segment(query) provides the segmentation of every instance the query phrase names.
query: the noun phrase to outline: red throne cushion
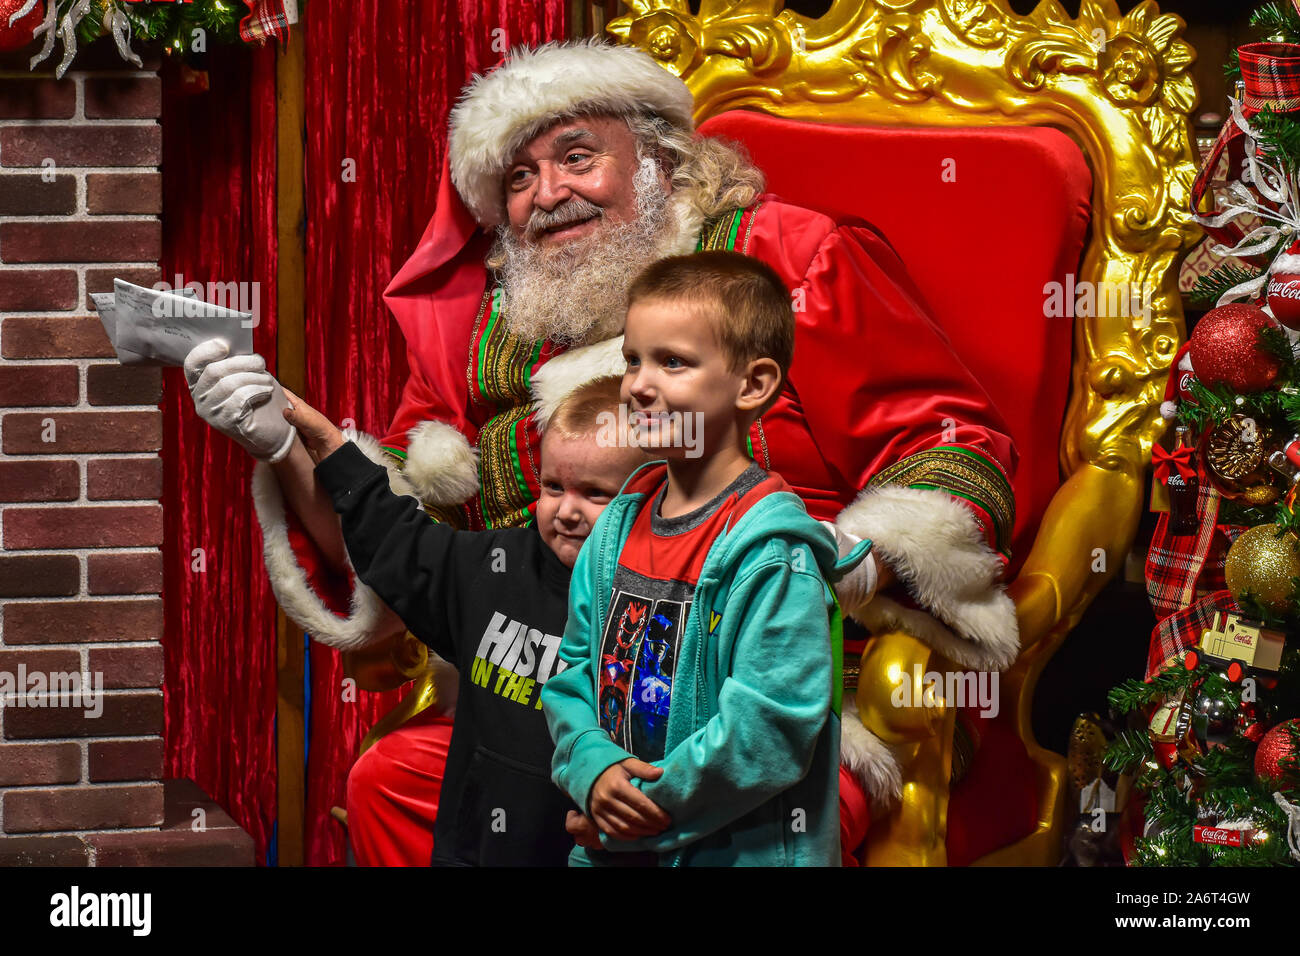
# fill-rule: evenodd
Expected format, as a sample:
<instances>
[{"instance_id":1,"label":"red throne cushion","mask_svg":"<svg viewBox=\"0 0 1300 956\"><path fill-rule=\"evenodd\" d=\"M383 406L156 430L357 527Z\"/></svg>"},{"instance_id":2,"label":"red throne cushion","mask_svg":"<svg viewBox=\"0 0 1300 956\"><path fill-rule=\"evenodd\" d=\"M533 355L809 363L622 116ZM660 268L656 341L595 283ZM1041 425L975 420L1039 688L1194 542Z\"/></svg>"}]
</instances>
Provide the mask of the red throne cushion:
<instances>
[{"instance_id":1,"label":"red throne cushion","mask_svg":"<svg viewBox=\"0 0 1300 956\"><path fill-rule=\"evenodd\" d=\"M956 350L988 392L1006 420L1021 456L1014 486L1018 506L1010 574L1023 562L1038 524L1059 483L1058 449L1068 392L1072 341L1072 319L1045 316L1045 285L1077 271L1089 223L1091 176L1081 151L1063 132L1035 127L968 129L852 127L796 121L735 109L706 121L700 132L741 142L767 177L769 190L788 200L815 208L857 215L879 227L900 256Z\"/></svg>"},{"instance_id":2,"label":"red throne cushion","mask_svg":"<svg viewBox=\"0 0 1300 956\"><path fill-rule=\"evenodd\" d=\"M857 215L878 227L897 251L953 345L1001 411L1021 456L1014 482L1017 512L1009 580L1023 563L1045 509L1060 484L1058 454L1070 379L1073 327L1071 314L1047 316L1047 285L1077 272L1088 231L1092 178L1081 150L1062 132L1047 128L891 128L818 124L734 109L706 121L700 132L741 142L767 177L768 189L785 199L819 209ZM1037 774L1015 728L1015 706L1005 706L993 720L979 720L980 750L966 778L952 791L948 815L948 860L961 866L1028 835L1037 826Z\"/></svg>"}]
</instances>

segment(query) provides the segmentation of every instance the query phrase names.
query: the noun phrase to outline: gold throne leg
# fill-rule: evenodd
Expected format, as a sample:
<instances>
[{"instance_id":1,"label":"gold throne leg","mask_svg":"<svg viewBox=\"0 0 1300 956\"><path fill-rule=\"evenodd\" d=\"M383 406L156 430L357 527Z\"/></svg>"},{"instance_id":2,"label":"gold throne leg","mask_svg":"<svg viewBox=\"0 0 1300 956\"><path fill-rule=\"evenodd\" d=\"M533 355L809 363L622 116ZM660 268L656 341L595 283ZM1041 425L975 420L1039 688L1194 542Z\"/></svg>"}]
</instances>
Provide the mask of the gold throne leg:
<instances>
[{"instance_id":1,"label":"gold throne leg","mask_svg":"<svg viewBox=\"0 0 1300 956\"><path fill-rule=\"evenodd\" d=\"M858 711L865 726L888 744L893 745L902 769L902 792L900 802L884 817L872 820L866 844L866 864L872 866L945 866L947 813L955 710L942 701L942 687L937 698L925 696L924 675L930 671L943 673L949 666L945 660L914 638L902 632L891 632L875 638L864 655L857 693Z\"/></svg>"}]
</instances>

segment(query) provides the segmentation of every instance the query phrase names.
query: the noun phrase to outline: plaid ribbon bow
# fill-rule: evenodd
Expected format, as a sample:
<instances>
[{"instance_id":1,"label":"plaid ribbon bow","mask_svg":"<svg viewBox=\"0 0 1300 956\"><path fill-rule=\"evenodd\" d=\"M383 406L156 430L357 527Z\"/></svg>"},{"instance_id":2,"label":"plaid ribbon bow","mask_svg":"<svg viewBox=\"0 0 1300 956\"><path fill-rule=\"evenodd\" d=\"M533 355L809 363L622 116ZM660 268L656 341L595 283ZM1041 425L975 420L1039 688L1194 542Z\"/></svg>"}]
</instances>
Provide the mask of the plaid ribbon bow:
<instances>
[{"instance_id":1,"label":"plaid ribbon bow","mask_svg":"<svg viewBox=\"0 0 1300 956\"><path fill-rule=\"evenodd\" d=\"M247 43L264 44L267 40L273 38L288 41L290 23L296 21L296 15L292 20L286 9L286 0L245 0L250 12L240 23L239 30L240 39Z\"/></svg>"},{"instance_id":2,"label":"plaid ribbon bow","mask_svg":"<svg viewBox=\"0 0 1300 956\"><path fill-rule=\"evenodd\" d=\"M1284 43L1251 43L1238 48L1243 90L1241 113L1247 120L1267 108L1277 112L1290 112L1300 109L1300 45ZM1231 116L1221 130L1193 184L1191 192L1191 210L1195 212L1225 151L1229 154L1229 178L1236 178L1241 168L1245 134ZM1300 0L1292 1L1300 13Z\"/></svg>"},{"instance_id":3,"label":"plaid ribbon bow","mask_svg":"<svg viewBox=\"0 0 1300 956\"><path fill-rule=\"evenodd\" d=\"M1171 453L1158 444L1153 444L1152 451L1152 459L1154 467L1154 474L1157 480L1164 484L1168 483L1173 470L1185 481L1197 473L1192 463L1193 447L1184 445Z\"/></svg>"}]
</instances>

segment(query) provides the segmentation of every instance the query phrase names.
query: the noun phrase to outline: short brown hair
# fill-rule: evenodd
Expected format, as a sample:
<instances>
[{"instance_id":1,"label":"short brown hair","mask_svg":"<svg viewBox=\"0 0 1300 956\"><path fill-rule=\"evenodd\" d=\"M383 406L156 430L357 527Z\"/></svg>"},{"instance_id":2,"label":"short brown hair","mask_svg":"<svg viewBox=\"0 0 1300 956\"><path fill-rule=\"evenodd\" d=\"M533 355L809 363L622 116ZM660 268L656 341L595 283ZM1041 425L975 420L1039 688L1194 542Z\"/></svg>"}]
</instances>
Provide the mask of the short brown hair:
<instances>
[{"instance_id":1,"label":"short brown hair","mask_svg":"<svg viewBox=\"0 0 1300 956\"><path fill-rule=\"evenodd\" d=\"M768 357L778 364L784 384L793 357L795 326L790 294L780 276L764 262L732 251L708 251L660 259L638 275L628 291L628 308L639 301L657 299L699 306L711 325L733 373L746 362Z\"/></svg>"}]
</instances>

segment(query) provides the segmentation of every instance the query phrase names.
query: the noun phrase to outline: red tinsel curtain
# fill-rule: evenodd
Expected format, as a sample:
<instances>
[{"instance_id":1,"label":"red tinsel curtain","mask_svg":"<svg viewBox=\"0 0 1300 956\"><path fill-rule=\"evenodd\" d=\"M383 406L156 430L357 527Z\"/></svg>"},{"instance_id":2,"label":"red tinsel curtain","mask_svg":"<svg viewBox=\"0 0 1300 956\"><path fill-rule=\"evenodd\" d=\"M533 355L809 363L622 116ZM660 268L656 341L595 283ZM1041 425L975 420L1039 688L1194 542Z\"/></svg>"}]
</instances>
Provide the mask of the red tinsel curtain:
<instances>
[{"instance_id":1,"label":"red tinsel curtain","mask_svg":"<svg viewBox=\"0 0 1300 956\"><path fill-rule=\"evenodd\" d=\"M261 540L248 491L252 459L238 446L196 418L181 369L167 369L164 375L164 545L166 776L192 778L254 837L259 861L265 858L276 809L275 706L275 607L261 557ZM246 302L259 306L254 346L273 368L276 355L275 52L270 49L217 48L209 55L209 91L191 93L178 64L169 60L163 70L163 280L169 284L186 283L241 283Z\"/></svg>"},{"instance_id":2,"label":"red tinsel curtain","mask_svg":"<svg viewBox=\"0 0 1300 956\"><path fill-rule=\"evenodd\" d=\"M304 12L307 49L306 105L307 273L307 400L338 423L351 418L360 429L379 435L386 431L407 374L403 338L382 303L381 292L415 246L432 214L445 151L447 115L469 76L499 62L506 48L564 37L566 30L566 0L411 0L399 3L356 4L339 0L314 0ZM358 703L343 702L341 664L336 651L312 645L310 741L307 776L306 863L318 865L340 864L345 858L343 830L327 817L330 806L344 804L344 783L365 731L401 697L361 693Z\"/></svg>"}]
</instances>

